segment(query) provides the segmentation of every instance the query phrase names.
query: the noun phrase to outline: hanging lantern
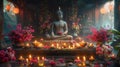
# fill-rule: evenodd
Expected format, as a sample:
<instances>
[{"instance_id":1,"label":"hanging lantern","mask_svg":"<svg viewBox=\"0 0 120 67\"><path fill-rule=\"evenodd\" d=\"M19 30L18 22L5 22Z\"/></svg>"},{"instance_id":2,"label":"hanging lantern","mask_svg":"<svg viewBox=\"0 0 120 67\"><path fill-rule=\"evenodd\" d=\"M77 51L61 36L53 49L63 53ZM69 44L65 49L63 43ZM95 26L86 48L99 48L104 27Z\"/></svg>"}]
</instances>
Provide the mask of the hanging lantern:
<instances>
[{"instance_id":1,"label":"hanging lantern","mask_svg":"<svg viewBox=\"0 0 120 67\"><path fill-rule=\"evenodd\" d=\"M19 9L17 8L13 8L13 13L18 14L19 13Z\"/></svg>"},{"instance_id":2,"label":"hanging lantern","mask_svg":"<svg viewBox=\"0 0 120 67\"><path fill-rule=\"evenodd\" d=\"M6 6L6 10L9 11L11 7L10 4L7 4Z\"/></svg>"},{"instance_id":3,"label":"hanging lantern","mask_svg":"<svg viewBox=\"0 0 120 67\"><path fill-rule=\"evenodd\" d=\"M105 8L101 8L100 11L101 14L105 14L107 12Z\"/></svg>"}]
</instances>

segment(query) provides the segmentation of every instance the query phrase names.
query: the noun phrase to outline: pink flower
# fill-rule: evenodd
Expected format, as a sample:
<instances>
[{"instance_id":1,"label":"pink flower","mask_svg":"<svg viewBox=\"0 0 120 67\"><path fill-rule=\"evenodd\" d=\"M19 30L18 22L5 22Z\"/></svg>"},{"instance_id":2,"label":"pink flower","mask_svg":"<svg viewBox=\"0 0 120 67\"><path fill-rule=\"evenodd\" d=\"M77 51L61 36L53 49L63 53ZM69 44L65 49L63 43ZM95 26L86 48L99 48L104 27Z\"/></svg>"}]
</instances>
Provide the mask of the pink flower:
<instances>
[{"instance_id":1,"label":"pink flower","mask_svg":"<svg viewBox=\"0 0 120 67\"><path fill-rule=\"evenodd\" d=\"M55 66L56 64L54 60L52 60L48 63L50 63L50 65Z\"/></svg>"},{"instance_id":2,"label":"pink flower","mask_svg":"<svg viewBox=\"0 0 120 67\"><path fill-rule=\"evenodd\" d=\"M0 58L4 57L6 55L4 50L0 50Z\"/></svg>"},{"instance_id":3,"label":"pink flower","mask_svg":"<svg viewBox=\"0 0 120 67\"><path fill-rule=\"evenodd\" d=\"M33 30L32 26L26 26L23 30L21 24L18 24L16 28L16 30L11 31L8 36L9 36L9 37L13 43L18 43L28 41L30 41L33 37L32 33L34 32L34 28Z\"/></svg>"}]
</instances>

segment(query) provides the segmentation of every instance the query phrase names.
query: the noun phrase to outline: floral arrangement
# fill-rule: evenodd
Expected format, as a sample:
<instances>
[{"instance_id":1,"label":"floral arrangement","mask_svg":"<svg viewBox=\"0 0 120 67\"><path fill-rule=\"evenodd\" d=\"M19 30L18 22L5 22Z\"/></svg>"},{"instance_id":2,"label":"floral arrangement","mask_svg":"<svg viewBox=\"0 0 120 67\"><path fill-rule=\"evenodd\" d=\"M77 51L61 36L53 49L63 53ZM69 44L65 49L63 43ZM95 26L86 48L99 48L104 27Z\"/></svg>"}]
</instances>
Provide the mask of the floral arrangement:
<instances>
[{"instance_id":1,"label":"floral arrangement","mask_svg":"<svg viewBox=\"0 0 120 67\"><path fill-rule=\"evenodd\" d=\"M95 29L97 28L92 27L90 30L92 31L92 34L87 36L87 38L93 41L94 42L103 42L101 43L108 41L110 39L109 36L110 35L108 30L107 30L103 28L102 28L99 30Z\"/></svg>"},{"instance_id":2,"label":"floral arrangement","mask_svg":"<svg viewBox=\"0 0 120 67\"><path fill-rule=\"evenodd\" d=\"M7 61L12 61L16 60L15 53L15 51L10 47L8 47L7 50L0 50L0 63L9 62Z\"/></svg>"},{"instance_id":3,"label":"floral arrangement","mask_svg":"<svg viewBox=\"0 0 120 67\"><path fill-rule=\"evenodd\" d=\"M113 47L109 45L105 45L99 46L101 45L97 45L96 50L96 54L99 56L103 56L107 58L114 58L116 57L112 55L114 55L112 51L113 51Z\"/></svg>"},{"instance_id":4,"label":"floral arrangement","mask_svg":"<svg viewBox=\"0 0 120 67\"><path fill-rule=\"evenodd\" d=\"M79 24L75 22L72 24L72 30L77 34L79 34L81 28L81 24Z\"/></svg>"},{"instance_id":5,"label":"floral arrangement","mask_svg":"<svg viewBox=\"0 0 120 67\"><path fill-rule=\"evenodd\" d=\"M33 30L32 26L28 26L22 29L22 28L21 24L18 24L16 28L16 30L11 31L8 36L9 36L10 39L14 44L23 42L30 41L33 37L32 33L34 32L34 28Z\"/></svg>"}]
</instances>

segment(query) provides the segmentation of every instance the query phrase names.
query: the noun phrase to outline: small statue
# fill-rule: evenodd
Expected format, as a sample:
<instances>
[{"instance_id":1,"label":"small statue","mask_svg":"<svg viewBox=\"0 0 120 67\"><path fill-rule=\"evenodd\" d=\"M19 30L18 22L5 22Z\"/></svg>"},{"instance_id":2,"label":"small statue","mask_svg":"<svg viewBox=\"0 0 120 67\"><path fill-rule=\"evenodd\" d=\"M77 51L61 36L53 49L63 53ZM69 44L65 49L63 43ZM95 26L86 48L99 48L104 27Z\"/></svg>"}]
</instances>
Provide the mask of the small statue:
<instances>
[{"instance_id":1,"label":"small statue","mask_svg":"<svg viewBox=\"0 0 120 67\"><path fill-rule=\"evenodd\" d=\"M62 20L63 16L63 12L61 10L59 6L59 9L57 13L58 18L57 16L58 20L59 21L53 22L52 27L51 38L54 39L61 39L59 40L66 39L72 39L72 36L71 35L67 35L68 31L68 27L66 22Z\"/></svg>"}]
</instances>

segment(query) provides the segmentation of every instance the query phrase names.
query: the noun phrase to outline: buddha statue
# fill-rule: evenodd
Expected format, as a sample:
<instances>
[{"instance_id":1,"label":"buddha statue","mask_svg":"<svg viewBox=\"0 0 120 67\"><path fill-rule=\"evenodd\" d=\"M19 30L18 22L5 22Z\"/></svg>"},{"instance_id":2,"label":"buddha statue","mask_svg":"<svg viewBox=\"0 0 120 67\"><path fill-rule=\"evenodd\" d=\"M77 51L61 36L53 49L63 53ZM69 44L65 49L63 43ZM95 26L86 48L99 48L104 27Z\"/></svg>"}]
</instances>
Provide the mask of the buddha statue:
<instances>
[{"instance_id":1,"label":"buddha statue","mask_svg":"<svg viewBox=\"0 0 120 67\"><path fill-rule=\"evenodd\" d=\"M72 36L67 34L68 32L68 28L67 24L63 19L62 21L63 16L63 12L61 11L60 6L58 12L57 10L57 15L58 21L53 22L52 26L51 27L51 31L52 29L51 33L51 37L52 39L65 40L72 39L73 37Z\"/></svg>"}]
</instances>

